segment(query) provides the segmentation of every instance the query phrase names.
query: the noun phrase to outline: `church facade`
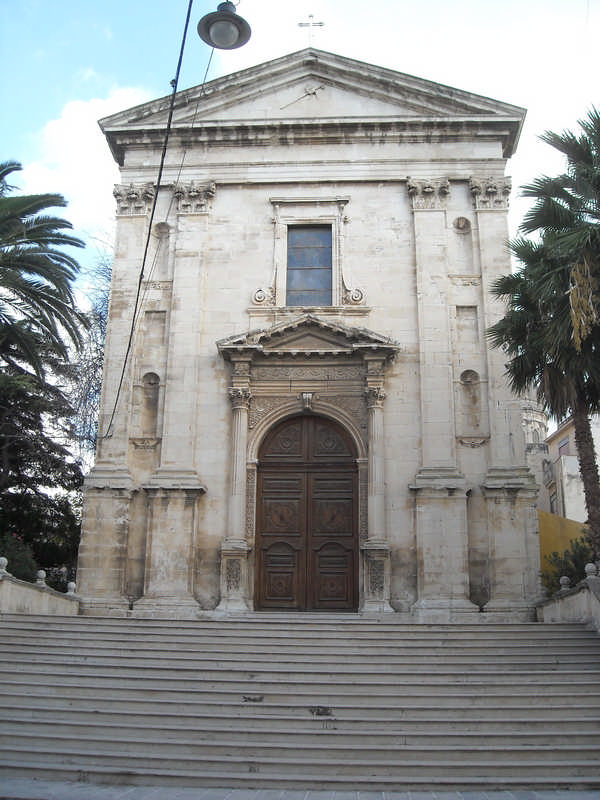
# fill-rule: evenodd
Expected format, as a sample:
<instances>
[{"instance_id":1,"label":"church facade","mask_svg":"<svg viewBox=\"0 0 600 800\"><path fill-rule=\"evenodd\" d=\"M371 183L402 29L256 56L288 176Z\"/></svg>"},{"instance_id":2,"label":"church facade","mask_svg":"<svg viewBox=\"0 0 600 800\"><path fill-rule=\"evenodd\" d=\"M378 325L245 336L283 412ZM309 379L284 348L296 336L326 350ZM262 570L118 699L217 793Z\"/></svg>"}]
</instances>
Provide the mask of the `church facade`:
<instances>
[{"instance_id":1,"label":"church facade","mask_svg":"<svg viewBox=\"0 0 600 800\"><path fill-rule=\"evenodd\" d=\"M524 116L521 108L310 48L177 94L163 181L155 186L170 99L151 102L100 121L122 176L116 188L117 232L97 459L86 485L77 585L87 614L193 617L205 611L316 611L396 613L417 621L529 619L540 591L535 479L526 464L520 405L506 386L502 354L486 347L485 329L504 312L489 290L494 278L511 270L506 249L509 184L504 168L517 143ZM144 273L140 273L151 208L156 203Z\"/></svg>"}]
</instances>

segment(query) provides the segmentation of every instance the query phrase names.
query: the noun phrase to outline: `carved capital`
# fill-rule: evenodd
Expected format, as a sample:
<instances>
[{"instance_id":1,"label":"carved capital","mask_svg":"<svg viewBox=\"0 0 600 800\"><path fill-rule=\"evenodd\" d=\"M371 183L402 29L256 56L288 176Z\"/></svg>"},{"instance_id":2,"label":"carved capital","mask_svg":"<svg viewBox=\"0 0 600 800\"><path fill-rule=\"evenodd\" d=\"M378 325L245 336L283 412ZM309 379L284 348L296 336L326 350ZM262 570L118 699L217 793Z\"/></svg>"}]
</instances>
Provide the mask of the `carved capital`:
<instances>
[{"instance_id":1,"label":"carved capital","mask_svg":"<svg viewBox=\"0 0 600 800\"><path fill-rule=\"evenodd\" d=\"M408 176L407 181L407 188L414 210L440 210L446 208L446 201L450 191L450 185L448 179L444 178L431 180L414 180Z\"/></svg>"},{"instance_id":2,"label":"carved capital","mask_svg":"<svg viewBox=\"0 0 600 800\"><path fill-rule=\"evenodd\" d=\"M136 184L131 183L129 186L119 185L114 185L113 194L117 203L117 216L123 216L146 215L151 211L155 195L155 187L152 183Z\"/></svg>"},{"instance_id":3,"label":"carved capital","mask_svg":"<svg viewBox=\"0 0 600 800\"><path fill-rule=\"evenodd\" d=\"M378 386L367 387L365 391L367 402L368 409L375 408L382 408L386 395L382 388Z\"/></svg>"},{"instance_id":4,"label":"carved capital","mask_svg":"<svg viewBox=\"0 0 600 800\"><path fill-rule=\"evenodd\" d=\"M496 180L492 178L480 179L472 177L469 182L469 187L473 198L473 202L476 210L504 210L508 208L509 202L509 197L512 186L510 178Z\"/></svg>"},{"instance_id":5,"label":"carved capital","mask_svg":"<svg viewBox=\"0 0 600 800\"><path fill-rule=\"evenodd\" d=\"M248 409L252 395L250 389L244 388L231 387L228 391L229 396L233 409L243 408Z\"/></svg>"},{"instance_id":6,"label":"carved capital","mask_svg":"<svg viewBox=\"0 0 600 800\"><path fill-rule=\"evenodd\" d=\"M173 189L173 193L177 206L177 212L180 214L200 214L208 212L210 202L214 196L216 191L216 186L213 182L206 184L196 184L192 182L189 184L178 184Z\"/></svg>"}]
</instances>

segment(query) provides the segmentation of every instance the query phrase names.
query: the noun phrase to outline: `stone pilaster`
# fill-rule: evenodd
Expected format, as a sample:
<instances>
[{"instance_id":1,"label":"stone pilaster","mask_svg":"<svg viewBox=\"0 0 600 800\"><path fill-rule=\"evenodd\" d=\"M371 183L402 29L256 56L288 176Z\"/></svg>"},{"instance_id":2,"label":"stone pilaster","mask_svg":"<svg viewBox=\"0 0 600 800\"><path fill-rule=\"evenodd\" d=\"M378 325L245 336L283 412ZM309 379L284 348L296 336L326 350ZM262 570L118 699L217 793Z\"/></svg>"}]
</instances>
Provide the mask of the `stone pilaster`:
<instances>
[{"instance_id":1,"label":"stone pilaster","mask_svg":"<svg viewBox=\"0 0 600 800\"><path fill-rule=\"evenodd\" d=\"M229 389L229 396L232 406L231 478L228 502L228 529L227 536L221 547L221 569L220 578L221 600L217 608L222 611L247 611L249 593L247 564L249 549L246 539L247 444L248 412L251 396L249 385L249 362L234 362L233 375L234 386Z\"/></svg>"},{"instance_id":2,"label":"stone pilaster","mask_svg":"<svg viewBox=\"0 0 600 800\"><path fill-rule=\"evenodd\" d=\"M383 389L384 359L365 356L367 366L366 393L368 412L368 538L361 546L363 561L363 591L361 608L363 612L393 611L390 602L390 583L391 579L390 548L387 535L385 512L385 452L384 407L385 393Z\"/></svg>"},{"instance_id":3,"label":"stone pilaster","mask_svg":"<svg viewBox=\"0 0 600 800\"><path fill-rule=\"evenodd\" d=\"M440 467L447 469L456 467L456 441L454 420L451 345L447 299L448 275L446 229L446 202L450 189L448 180L416 181L408 179L408 192L412 202L416 259L419 337L419 355L422 449L422 465L427 468Z\"/></svg>"},{"instance_id":4,"label":"stone pilaster","mask_svg":"<svg viewBox=\"0 0 600 800\"><path fill-rule=\"evenodd\" d=\"M478 608L469 599L470 590L468 566L467 491L466 482L454 469L438 469L420 469L412 488L416 496L416 528L418 572L417 577L418 599L411 610L419 622L457 621L478 613Z\"/></svg>"},{"instance_id":5,"label":"stone pilaster","mask_svg":"<svg viewBox=\"0 0 600 800\"><path fill-rule=\"evenodd\" d=\"M81 608L83 613L98 615L125 615L129 608L129 601L125 594L125 569L130 518L130 507L134 484L127 470L119 470L113 465L108 465L104 470L98 465L86 480L82 525L82 537L79 551L77 577L78 591L82 598Z\"/></svg>"},{"instance_id":6,"label":"stone pilaster","mask_svg":"<svg viewBox=\"0 0 600 800\"><path fill-rule=\"evenodd\" d=\"M144 595L134 605L134 616L153 617L191 618L196 617L200 607L194 596L194 572L197 522L197 507L199 498L207 490L192 480L188 484L179 476L175 476L168 486L162 475L158 484L150 483L144 486L148 501Z\"/></svg>"},{"instance_id":7,"label":"stone pilaster","mask_svg":"<svg viewBox=\"0 0 600 800\"><path fill-rule=\"evenodd\" d=\"M505 355L500 349L487 348L487 358L490 435L488 470L482 488L486 499L489 546L489 565L490 599L484 608L485 612L499 619L531 619L533 606L540 596L539 574L540 563L536 506L537 490L534 477L526 465L525 438L521 420L521 401L510 392L505 376ZM484 323L486 330L505 314L505 304L490 293L491 285L499 276L510 273L510 261L504 244L508 235L507 213L511 186L509 178L471 178L470 185L477 223L477 233L482 274L483 308Z\"/></svg>"}]
</instances>

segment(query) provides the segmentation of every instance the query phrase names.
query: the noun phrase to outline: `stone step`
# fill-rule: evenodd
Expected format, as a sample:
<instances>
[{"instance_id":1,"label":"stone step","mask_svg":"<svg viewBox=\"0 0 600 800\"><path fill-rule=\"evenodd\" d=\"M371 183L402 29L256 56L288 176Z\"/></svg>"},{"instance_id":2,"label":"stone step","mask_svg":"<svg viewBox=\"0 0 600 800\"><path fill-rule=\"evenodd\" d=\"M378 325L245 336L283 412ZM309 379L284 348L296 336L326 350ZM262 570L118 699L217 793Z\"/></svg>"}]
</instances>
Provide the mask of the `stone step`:
<instances>
[{"instance_id":1,"label":"stone step","mask_svg":"<svg viewBox=\"0 0 600 800\"><path fill-rule=\"evenodd\" d=\"M332 708L335 713L348 715L350 711L362 719L386 719L393 723L398 720L460 720L479 719L484 713L491 722L502 719L511 719L519 713L545 720L564 720L566 708L575 720L600 716L600 695L593 697L583 692L576 703L565 693L549 699L544 692L533 698L527 694L449 693L440 696L424 695L378 695L364 690L359 694L344 695L329 693L318 693L304 686L302 692L287 693L274 687L264 695L228 694L224 692L167 692L145 688L131 689L111 686L106 694L95 685L76 689L69 686L57 686L50 692L44 687L31 687L27 683L15 690L0 694L3 705L11 706L12 700L22 708L62 707L66 712L80 704L85 708L116 710L126 708L133 713L147 713L148 709L163 708L173 709L173 713L199 715L203 713L219 716L230 714L265 714L294 715L309 713L309 709L321 706Z\"/></svg>"},{"instance_id":2,"label":"stone step","mask_svg":"<svg viewBox=\"0 0 600 800\"><path fill-rule=\"evenodd\" d=\"M364 637L380 641L388 633L393 633L394 639L421 640L455 640L460 641L478 638L494 640L498 638L517 639L539 638L545 640L567 637L597 638L597 634L583 625L554 624L542 626L536 623L416 625L398 622L395 618L401 615L384 615L381 621L354 615L260 614L249 614L245 617L217 616L210 620L165 620L92 617L47 617L28 615L26 619L17 615L3 614L3 627L24 632L28 630L46 632L65 631L92 632L98 636L108 634L178 637L182 635L194 635L202 638L211 635L224 639L274 639L288 640L315 639L315 635L344 639L351 633L353 639Z\"/></svg>"},{"instance_id":3,"label":"stone step","mask_svg":"<svg viewBox=\"0 0 600 800\"><path fill-rule=\"evenodd\" d=\"M600 745L600 729L597 718L556 725L553 730L546 720L530 720L526 718L492 724L487 718L468 723L432 720L426 723L413 723L402 720L391 725L384 719L364 723L361 719L347 719L336 714L328 718L320 718L306 713L302 718L245 716L223 720L214 716L162 716L154 714L139 715L132 724L131 714L80 714L66 722L49 714L46 720L37 712L29 716L10 713L2 729L9 742L19 737L52 738L90 738L114 743L121 740L140 742L151 741L176 741L208 744L226 748L236 743L244 748L253 743L269 748L303 746L327 747L334 744L336 748L349 746L361 748L388 750L405 747L427 747L506 748L507 735L516 751L525 745L565 749L565 733L569 734L567 747L577 748L578 752L597 751Z\"/></svg>"},{"instance_id":4,"label":"stone step","mask_svg":"<svg viewBox=\"0 0 600 800\"><path fill-rule=\"evenodd\" d=\"M293 735L278 739L261 735L258 742L250 737L245 741L229 741L229 736L208 738L204 735L196 735L193 730L165 735L160 731L136 731L132 737L119 730L59 732L46 727L41 731L36 731L34 743L30 731L15 730L8 724L6 733L0 733L0 753L8 755L12 752L26 750L30 742L32 752L47 753L67 753L69 758L123 759L127 757L143 765L153 760L165 767L183 761L198 761L213 769L221 762L231 760L259 760L268 764L290 763L301 769L342 763L350 768L358 762L392 769L404 763L419 762L457 764L474 762L482 758L500 766L508 761L514 764L516 756L524 762L550 765L554 762L569 759L600 768L600 755L597 744L563 744L555 748L543 744L495 745L473 741L461 745L452 740L445 744L431 743L425 739L423 744L410 744L404 741L373 741L355 736L350 742L332 729L314 735L314 740L304 743Z\"/></svg>"},{"instance_id":5,"label":"stone step","mask_svg":"<svg viewBox=\"0 0 600 800\"><path fill-rule=\"evenodd\" d=\"M342 773L346 779L364 780L365 774L402 781L428 773L432 775L452 775L457 781L468 775L494 774L498 776L529 778L534 776L549 779L561 775L584 776L600 785L600 763L597 750L589 754L589 758L579 756L577 749L557 751L543 747L503 748L483 748L466 751L449 748L401 748L371 754L368 748L347 751L343 759L330 746L326 749L292 747L289 754L277 753L266 755L259 749L230 747L228 752L211 754L204 752L203 746L194 749L190 744L184 748L178 743L158 743L155 749L146 742L136 750L124 751L121 743L119 747L90 742L85 749L82 744L49 738L47 745L38 741L11 742L2 747L0 766L19 760L25 768L32 761L53 759L86 772L101 766L112 768L114 774L150 768L155 773L161 770L191 770L200 778L206 771L229 769L264 775L270 773L287 772L302 781L305 776L319 775L326 777ZM163 754L171 750L173 754L172 759Z\"/></svg>"},{"instance_id":6,"label":"stone step","mask_svg":"<svg viewBox=\"0 0 600 800\"><path fill-rule=\"evenodd\" d=\"M349 777L343 774L306 774L301 777L302 794L305 790L358 791L405 791L446 791L543 790L565 790L582 791L600 788L598 775L574 774L568 763L557 767L551 775L525 775L497 774L493 769L485 771L485 766L471 774L457 776L450 770L433 772L424 765L414 775L392 776L374 776L366 769L363 774ZM114 768L91 764L81 769L78 765L60 764L50 761L28 759L26 764L19 760L11 762L7 758L0 766L0 773L8 778L21 777L25 768L28 775L43 780L75 781L89 783L141 786L156 785L177 788L219 788L226 787L248 790L269 789L280 792L297 790L299 783L297 775L288 771L261 773L252 767L240 770L230 767L219 770L203 770L200 776L194 769L162 769L137 767L115 775Z\"/></svg>"},{"instance_id":7,"label":"stone step","mask_svg":"<svg viewBox=\"0 0 600 800\"><path fill-rule=\"evenodd\" d=\"M251 655L220 653L209 659L205 653L170 653L112 651L98 654L80 650L67 653L48 650L44 652L15 650L11 647L0 652L0 671L4 672L18 662L27 664L29 668L59 666L64 674L83 665L89 668L110 668L128 672L142 669L147 675L151 671L169 670L192 676L201 671L207 675L224 670L232 674L246 674L250 671L272 676L286 674L292 676L300 674L298 664L303 662L301 674L328 674L339 671L342 662L344 674L359 673L365 676L404 673L420 666L426 657L430 673L446 674L467 668L472 672L511 672L535 669L552 670L570 669L600 671L600 653L533 653L526 656L508 655L501 652L489 653L483 656L467 655L405 655L380 657L375 661L373 655L351 656L345 654L315 655L306 650L303 657L282 657L274 652L270 658Z\"/></svg>"}]
</instances>

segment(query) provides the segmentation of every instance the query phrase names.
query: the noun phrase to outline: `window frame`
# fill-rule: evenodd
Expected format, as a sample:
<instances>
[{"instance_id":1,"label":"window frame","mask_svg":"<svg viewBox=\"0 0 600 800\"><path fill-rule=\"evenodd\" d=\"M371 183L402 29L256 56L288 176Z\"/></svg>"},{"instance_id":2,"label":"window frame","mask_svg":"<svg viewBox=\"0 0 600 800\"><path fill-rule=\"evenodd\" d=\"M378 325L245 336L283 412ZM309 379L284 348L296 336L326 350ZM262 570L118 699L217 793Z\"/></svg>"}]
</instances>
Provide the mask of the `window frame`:
<instances>
[{"instance_id":1,"label":"window frame","mask_svg":"<svg viewBox=\"0 0 600 800\"><path fill-rule=\"evenodd\" d=\"M312 308L335 308L344 306L344 295L347 289L342 270L344 242L344 227L347 220L344 214L345 207L349 201L349 197L321 198L310 197L282 198L269 198L273 208L274 238L273 256L274 284L274 300L277 307L293 309ZM297 226L331 226L331 304L326 306L287 306L288 232L288 228Z\"/></svg>"}]
</instances>

